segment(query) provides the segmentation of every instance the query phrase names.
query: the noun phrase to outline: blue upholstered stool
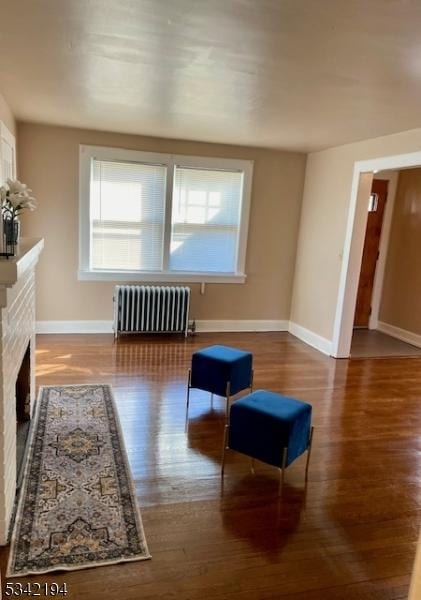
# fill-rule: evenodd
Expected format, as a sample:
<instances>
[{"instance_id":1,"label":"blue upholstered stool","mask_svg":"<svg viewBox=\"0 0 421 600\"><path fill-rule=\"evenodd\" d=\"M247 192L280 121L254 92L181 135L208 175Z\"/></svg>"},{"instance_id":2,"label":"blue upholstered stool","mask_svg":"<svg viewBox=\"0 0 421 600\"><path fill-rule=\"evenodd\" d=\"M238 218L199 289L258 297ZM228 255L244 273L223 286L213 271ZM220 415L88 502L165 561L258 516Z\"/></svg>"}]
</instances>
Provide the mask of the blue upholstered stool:
<instances>
[{"instance_id":1,"label":"blue upholstered stool","mask_svg":"<svg viewBox=\"0 0 421 600\"><path fill-rule=\"evenodd\" d=\"M245 389L252 388L253 371L252 366L252 353L221 345L214 345L193 353L191 367L188 380L186 415L187 420L190 395L190 389L195 388L209 392L226 398L226 414L228 415L230 397Z\"/></svg>"},{"instance_id":2,"label":"blue upholstered stool","mask_svg":"<svg viewBox=\"0 0 421 600\"><path fill-rule=\"evenodd\" d=\"M229 417L226 424L222 464L222 473L224 472L225 450L230 449L246 454L253 459L257 459L281 469L281 484L283 480L285 468L307 450L306 479L308 471L313 431L311 424L312 406L307 403L269 391L258 390L240 399L231 406Z\"/></svg>"}]
</instances>

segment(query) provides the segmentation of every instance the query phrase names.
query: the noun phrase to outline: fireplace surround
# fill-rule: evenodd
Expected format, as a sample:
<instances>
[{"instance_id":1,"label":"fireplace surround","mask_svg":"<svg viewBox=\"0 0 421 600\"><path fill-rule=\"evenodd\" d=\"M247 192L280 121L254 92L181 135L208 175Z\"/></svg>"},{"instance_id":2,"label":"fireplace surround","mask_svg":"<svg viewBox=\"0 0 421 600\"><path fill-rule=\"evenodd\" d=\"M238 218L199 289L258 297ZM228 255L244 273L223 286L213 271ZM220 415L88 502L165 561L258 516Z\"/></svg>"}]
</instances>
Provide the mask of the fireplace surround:
<instances>
[{"instance_id":1,"label":"fireplace surround","mask_svg":"<svg viewBox=\"0 0 421 600\"><path fill-rule=\"evenodd\" d=\"M0 546L7 543L10 524L14 509L17 486L18 436L19 432L19 449L22 453L22 431L18 431L32 415L35 401L35 267L44 244L43 239L33 238L23 238L18 246L16 255L12 258L0 260Z\"/></svg>"}]
</instances>

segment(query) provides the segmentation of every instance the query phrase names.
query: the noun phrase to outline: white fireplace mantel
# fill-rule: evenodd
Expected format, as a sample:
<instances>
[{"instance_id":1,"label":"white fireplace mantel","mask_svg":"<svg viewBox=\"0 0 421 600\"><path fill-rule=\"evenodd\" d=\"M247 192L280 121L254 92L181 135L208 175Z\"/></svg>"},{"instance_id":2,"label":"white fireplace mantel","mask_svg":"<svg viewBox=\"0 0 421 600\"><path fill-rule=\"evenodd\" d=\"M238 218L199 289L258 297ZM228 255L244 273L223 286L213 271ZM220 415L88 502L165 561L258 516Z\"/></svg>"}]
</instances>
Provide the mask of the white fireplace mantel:
<instances>
[{"instance_id":1,"label":"white fireplace mantel","mask_svg":"<svg viewBox=\"0 0 421 600\"><path fill-rule=\"evenodd\" d=\"M12 287L27 270L33 267L38 260L39 255L44 246L44 240L41 238L22 238L17 247L16 255L7 259L3 257L0 257L0 286L8 287Z\"/></svg>"},{"instance_id":2,"label":"white fireplace mantel","mask_svg":"<svg viewBox=\"0 0 421 600\"><path fill-rule=\"evenodd\" d=\"M30 359L30 395L29 402L31 414L35 399L35 268L44 245L44 240L40 238L23 238L17 248L16 255L8 259L0 257L0 545L7 543L10 522L12 517L16 494L16 433L17 429L16 404L16 380L24 357L29 348Z\"/></svg>"}]
</instances>

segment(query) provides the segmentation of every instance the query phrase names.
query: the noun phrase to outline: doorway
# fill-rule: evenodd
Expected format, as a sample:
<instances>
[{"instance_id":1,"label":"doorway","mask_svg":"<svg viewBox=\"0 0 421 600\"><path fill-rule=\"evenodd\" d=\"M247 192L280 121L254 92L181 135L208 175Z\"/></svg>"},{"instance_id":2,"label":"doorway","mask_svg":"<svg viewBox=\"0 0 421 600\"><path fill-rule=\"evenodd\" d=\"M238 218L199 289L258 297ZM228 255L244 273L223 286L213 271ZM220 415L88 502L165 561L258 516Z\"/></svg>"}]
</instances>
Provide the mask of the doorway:
<instances>
[{"instance_id":1,"label":"doorway","mask_svg":"<svg viewBox=\"0 0 421 600\"><path fill-rule=\"evenodd\" d=\"M351 358L410 357L421 357L421 318L418 317L419 309L418 299L421 292L421 263L418 259L421 242L419 241L420 227L418 216L421 206L421 167L376 173L372 182L370 192L367 188L366 217L366 227L358 285L351 351Z\"/></svg>"},{"instance_id":2,"label":"doorway","mask_svg":"<svg viewBox=\"0 0 421 600\"><path fill-rule=\"evenodd\" d=\"M421 167L421 151L411 153L359 161L354 164L348 219L342 255L342 262L336 308L331 354L336 358L349 358L354 328L355 312L358 291L368 214L367 209L367 203L374 175L379 171L409 169L416 167ZM388 205L386 210L390 210Z\"/></svg>"},{"instance_id":3,"label":"doorway","mask_svg":"<svg viewBox=\"0 0 421 600\"><path fill-rule=\"evenodd\" d=\"M359 282L358 287L356 307L354 321L354 328L368 328L370 317L372 313L372 301L377 264L380 254L380 243L384 217L388 191L388 181L384 179L373 179L368 205L368 214Z\"/></svg>"}]
</instances>

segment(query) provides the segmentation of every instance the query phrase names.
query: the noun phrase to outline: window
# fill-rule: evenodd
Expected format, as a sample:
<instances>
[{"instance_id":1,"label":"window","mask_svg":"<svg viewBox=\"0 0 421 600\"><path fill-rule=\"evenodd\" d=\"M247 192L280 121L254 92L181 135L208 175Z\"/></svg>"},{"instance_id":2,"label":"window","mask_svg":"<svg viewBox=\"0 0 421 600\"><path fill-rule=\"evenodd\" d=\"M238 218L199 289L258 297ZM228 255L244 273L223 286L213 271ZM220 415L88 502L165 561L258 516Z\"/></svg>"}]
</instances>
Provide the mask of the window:
<instances>
[{"instance_id":1,"label":"window","mask_svg":"<svg viewBox=\"0 0 421 600\"><path fill-rule=\"evenodd\" d=\"M236 272L236 246L239 235L242 182L242 172L195 169L176 166L175 171L172 211L172 223L169 267L171 271L187 271L232 273Z\"/></svg>"},{"instance_id":2,"label":"window","mask_svg":"<svg viewBox=\"0 0 421 600\"><path fill-rule=\"evenodd\" d=\"M163 166L93 159L92 164L90 190L90 212L91 232L90 249L92 269L155 271L162 269L162 244L164 227L166 170Z\"/></svg>"},{"instance_id":3,"label":"window","mask_svg":"<svg viewBox=\"0 0 421 600\"><path fill-rule=\"evenodd\" d=\"M80 146L80 279L108 280L244 282L245 278L244 268L252 169L252 163L248 161L168 155L98 147Z\"/></svg>"}]
</instances>

